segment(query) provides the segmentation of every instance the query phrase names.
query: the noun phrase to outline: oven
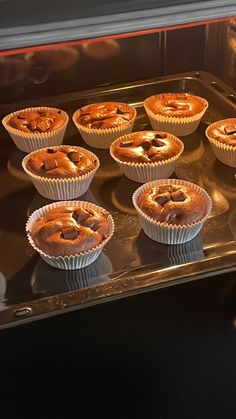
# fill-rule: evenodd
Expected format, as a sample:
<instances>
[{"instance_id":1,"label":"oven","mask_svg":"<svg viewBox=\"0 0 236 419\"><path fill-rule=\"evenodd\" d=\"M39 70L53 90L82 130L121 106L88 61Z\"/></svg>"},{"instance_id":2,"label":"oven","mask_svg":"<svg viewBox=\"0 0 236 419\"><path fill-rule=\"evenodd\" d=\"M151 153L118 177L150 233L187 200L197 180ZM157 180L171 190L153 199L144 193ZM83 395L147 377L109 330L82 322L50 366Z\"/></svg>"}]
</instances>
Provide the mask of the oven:
<instances>
[{"instance_id":1,"label":"oven","mask_svg":"<svg viewBox=\"0 0 236 419\"><path fill-rule=\"evenodd\" d=\"M215 156L205 134L206 127L218 120L236 117L236 5L226 1L174 2L131 2L124 3L104 2L101 8L89 1L79 11L75 5L62 13L63 6L53 13L53 1L46 15L43 8L36 14L23 15L22 6L10 21L5 20L0 33L0 117L20 109L38 106L56 107L68 112L69 120L63 143L88 148L99 157L101 164L87 192L79 199L102 206L112 213L115 224L115 233L96 261L85 268L73 270L60 270L47 265L28 243L25 227L28 217L36 210L52 202L39 194L22 168L22 160L26 154L17 148L5 129L1 126L1 184L0 279L1 283L0 324L3 328L72 311L173 285L234 272L236 268L236 187L235 168L224 165ZM187 93L203 97L210 103L197 130L183 139L184 152L177 164L172 177L189 181L205 189L212 198L212 210L200 233L191 241L178 245L167 245L153 241L144 234L131 199L139 184L125 177L107 150L90 148L86 145L72 121L72 114L83 105L103 101L116 101L128 103L136 108L137 114L133 131L151 130L142 102L149 96L164 92ZM3 17L8 15L11 5L10 0L3 9Z\"/></svg>"}]
</instances>

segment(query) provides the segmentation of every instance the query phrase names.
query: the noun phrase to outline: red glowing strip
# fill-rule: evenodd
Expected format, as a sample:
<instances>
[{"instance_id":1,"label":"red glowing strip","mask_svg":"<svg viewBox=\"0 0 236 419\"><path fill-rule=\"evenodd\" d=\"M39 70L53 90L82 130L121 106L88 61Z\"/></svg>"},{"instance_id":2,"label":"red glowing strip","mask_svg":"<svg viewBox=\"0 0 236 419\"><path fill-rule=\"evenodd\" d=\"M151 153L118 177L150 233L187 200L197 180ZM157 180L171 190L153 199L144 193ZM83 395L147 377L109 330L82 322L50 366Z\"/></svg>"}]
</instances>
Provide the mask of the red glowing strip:
<instances>
[{"instance_id":1,"label":"red glowing strip","mask_svg":"<svg viewBox=\"0 0 236 419\"><path fill-rule=\"evenodd\" d=\"M194 23L189 23L180 25L164 27L156 29L150 29L141 31L125 33L126 34L119 34L94 38L75 41L68 41L60 43L52 44L47 44L40 46L29 47L25 48L21 48L14 50L0 51L0 56L6 56L19 54L32 52L46 50L56 49L64 47L80 45L84 43L92 43L104 41L114 39L128 38L142 35L146 35L160 32L164 31L180 29L185 28L199 26L207 24L222 22L230 20L236 18L236 17L232 16L232 17L221 18L213 20L206 20Z\"/></svg>"}]
</instances>

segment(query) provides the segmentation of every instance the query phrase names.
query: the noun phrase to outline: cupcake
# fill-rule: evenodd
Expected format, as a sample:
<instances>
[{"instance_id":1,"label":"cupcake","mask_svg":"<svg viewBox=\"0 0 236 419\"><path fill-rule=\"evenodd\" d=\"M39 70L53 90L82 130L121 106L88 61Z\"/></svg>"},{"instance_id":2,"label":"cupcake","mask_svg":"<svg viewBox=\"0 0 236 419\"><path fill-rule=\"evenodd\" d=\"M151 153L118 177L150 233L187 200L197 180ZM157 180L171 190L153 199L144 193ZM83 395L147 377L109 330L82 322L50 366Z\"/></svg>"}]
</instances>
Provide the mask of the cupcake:
<instances>
[{"instance_id":1,"label":"cupcake","mask_svg":"<svg viewBox=\"0 0 236 419\"><path fill-rule=\"evenodd\" d=\"M135 108L124 103L116 102L102 102L85 106L76 111L73 115L73 120L81 135L86 144L92 147L104 149L108 149L111 143L117 138L132 131L133 126L136 116L136 112Z\"/></svg>"},{"instance_id":2,"label":"cupcake","mask_svg":"<svg viewBox=\"0 0 236 419\"><path fill-rule=\"evenodd\" d=\"M137 182L143 183L157 179L168 177L173 173L176 163L183 151L184 147L182 142L176 137L168 133L159 131L140 131L123 136L113 142L110 148L110 153L113 158L118 164L123 173L130 179Z\"/></svg>"},{"instance_id":3,"label":"cupcake","mask_svg":"<svg viewBox=\"0 0 236 419\"><path fill-rule=\"evenodd\" d=\"M87 190L99 166L99 160L95 154L87 150L80 147L74 146L61 145L56 147L44 148L36 151L29 154L23 159L22 164L24 170L29 176L40 195L49 199L55 200L74 199L84 194Z\"/></svg>"},{"instance_id":4,"label":"cupcake","mask_svg":"<svg viewBox=\"0 0 236 419\"><path fill-rule=\"evenodd\" d=\"M163 179L148 183L138 188L133 195L133 203L135 208L138 213L144 232L152 239L159 242L167 244L179 244L187 242L193 239L199 232L207 218L211 210L212 205L210 197L205 190L192 183L177 179Z\"/></svg>"},{"instance_id":5,"label":"cupcake","mask_svg":"<svg viewBox=\"0 0 236 419\"><path fill-rule=\"evenodd\" d=\"M200 121L208 107L208 102L203 98L185 93L161 93L147 98L144 102L144 106L153 130L159 130L166 131L177 136L185 136L194 132L197 128L200 122Z\"/></svg>"},{"instance_id":6,"label":"cupcake","mask_svg":"<svg viewBox=\"0 0 236 419\"><path fill-rule=\"evenodd\" d=\"M91 203L80 201L64 201L47 205L35 211L29 218L26 225L26 229L29 241L32 246L49 265L62 269L76 269L84 267L90 264L96 260L105 245L110 239L114 231L114 222L109 212L102 208Z\"/></svg>"},{"instance_id":7,"label":"cupcake","mask_svg":"<svg viewBox=\"0 0 236 419\"><path fill-rule=\"evenodd\" d=\"M18 149L24 152L29 153L44 147L63 144L62 143L64 135L69 119L67 113L57 108L39 107L34 108L28 108L11 113L3 118L2 122Z\"/></svg>"},{"instance_id":8,"label":"cupcake","mask_svg":"<svg viewBox=\"0 0 236 419\"><path fill-rule=\"evenodd\" d=\"M215 155L218 159L220 161L224 164L231 167L236 167L236 118L230 118L218 121L210 125L209 126L206 131L206 135L211 145Z\"/></svg>"}]
</instances>

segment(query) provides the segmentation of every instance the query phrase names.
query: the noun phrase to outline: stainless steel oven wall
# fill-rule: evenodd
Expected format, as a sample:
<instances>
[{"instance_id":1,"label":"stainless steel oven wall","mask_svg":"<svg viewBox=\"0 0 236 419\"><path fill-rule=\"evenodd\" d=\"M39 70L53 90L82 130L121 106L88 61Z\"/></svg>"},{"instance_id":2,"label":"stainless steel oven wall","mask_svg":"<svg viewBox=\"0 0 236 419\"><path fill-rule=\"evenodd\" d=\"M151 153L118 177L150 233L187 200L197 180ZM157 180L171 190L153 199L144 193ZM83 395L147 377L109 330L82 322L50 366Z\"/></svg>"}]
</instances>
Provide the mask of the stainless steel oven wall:
<instances>
[{"instance_id":1,"label":"stainless steel oven wall","mask_svg":"<svg viewBox=\"0 0 236 419\"><path fill-rule=\"evenodd\" d=\"M3 57L0 62L0 100L2 104L59 95L65 93L90 89L97 87L125 83L138 80L152 78L163 74L163 67L162 34L150 34L140 36L84 44L74 47L67 47L55 49L29 52L25 54Z\"/></svg>"},{"instance_id":2,"label":"stainless steel oven wall","mask_svg":"<svg viewBox=\"0 0 236 419\"><path fill-rule=\"evenodd\" d=\"M223 22L212 25L208 25L206 29L205 61L205 69L216 76L221 79L229 85L234 88L236 88L236 19L232 19L228 22Z\"/></svg>"},{"instance_id":3,"label":"stainless steel oven wall","mask_svg":"<svg viewBox=\"0 0 236 419\"><path fill-rule=\"evenodd\" d=\"M33 99L38 99L91 89L103 86L110 86L185 72L204 70L214 74L233 87L236 87L236 80L235 76L236 66L236 20L232 19L228 22L216 23L160 32L155 34L141 35L128 38L107 40L67 47L50 49L9 56L0 58L0 104L29 101Z\"/></svg>"},{"instance_id":4,"label":"stainless steel oven wall","mask_svg":"<svg viewBox=\"0 0 236 419\"><path fill-rule=\"evenodd\" d=\"M188 71L204 70L204 54L206 26L204 25L199 26L186 28L163 32L164 40L163 39L164 46L163 50L164 52L163 61L164 75L176 74Z\"/></svg>"}]
</instances>

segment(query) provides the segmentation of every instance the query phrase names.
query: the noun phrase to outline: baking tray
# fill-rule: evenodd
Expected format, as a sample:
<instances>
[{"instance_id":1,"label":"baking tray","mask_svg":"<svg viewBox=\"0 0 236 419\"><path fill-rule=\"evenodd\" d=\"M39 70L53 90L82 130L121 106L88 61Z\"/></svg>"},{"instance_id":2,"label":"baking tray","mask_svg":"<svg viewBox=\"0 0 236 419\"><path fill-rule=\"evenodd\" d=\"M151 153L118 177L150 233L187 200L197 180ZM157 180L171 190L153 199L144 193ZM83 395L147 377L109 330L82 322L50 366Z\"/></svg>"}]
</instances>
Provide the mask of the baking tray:
<instances>
[{"instance_id":1,"label":"baking tray","mask_svg":"<svg viewBox=\"0 0 236 419\"><path fill-rule=\"evenodd\" d=\"M131 195L139 185L123 176L115 162L110 158L108 150L93 150L101 161L101 166L94 179L88 192L80 199L97 203L112 212L116 227L115 234L97 261L84 269L73 271L61 271L48 266L34 251L28 244L24 229L27 218L34 210L50 202L38 194L22 170L21 163L24 154L17 150L5 131L1 131L1 152L0 241L1 245L0 260L0 327L7 327L37 319L155 289L229 271L236 270L236 190L235 169L226 166L217 161L204 134L207 125L219 119L227 117L236 117L236 92L206 72L196 72L164 77L157 80L145 81L114 87L109 87L57 97L5 106L0 109L2 116L13 110L36 105L56 106L66 110L71 115L78 107L95 101L112 100L124 101L136 106L138 115L134 130L141 130L150 128L142 103L145 98L152 94L160 92L187 92L205 97L209 102L209 107L197 131L191 135L183 138L185 150L177 165L173 177L177 177L193 182L206 189L211 196L213 203L212 213L198 236L190 242L179 246L170 246L156 243L147 237L143 232L131 202ZM85 146L71 120L64 140L65 144Z\"/></svg>"}]
</instances>

